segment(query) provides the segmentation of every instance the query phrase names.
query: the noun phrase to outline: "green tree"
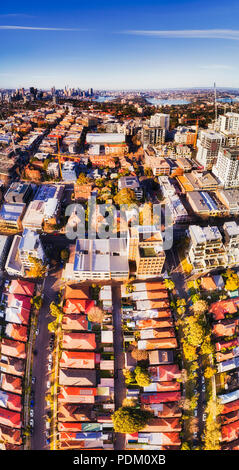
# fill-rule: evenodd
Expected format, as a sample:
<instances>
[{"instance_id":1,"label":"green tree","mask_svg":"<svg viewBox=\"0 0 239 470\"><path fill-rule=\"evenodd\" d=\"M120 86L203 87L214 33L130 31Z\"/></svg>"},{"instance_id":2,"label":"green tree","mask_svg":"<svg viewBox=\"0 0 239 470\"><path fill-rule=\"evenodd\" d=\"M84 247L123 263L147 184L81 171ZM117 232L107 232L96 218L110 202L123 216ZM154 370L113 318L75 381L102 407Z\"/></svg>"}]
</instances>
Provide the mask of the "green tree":
<instances>
[{"instance_id":1,"label":"green tree","mask_svg":"<svg viewBox=\"0 0 239 470\"><path fill-rule=\"evenodd\" d=\"M58 317L61 315L62 315L62 311L60 307L58 305L57 306L55 302L51 302L50 307L50 309L51 315L57 318Z\"/></svg>"},{"instance_id":2,"label":"green tree","mask_svg":"<svg viewBox=\"0 0 239 470\"><path fill-rule=\"evenodd\" d=\"M33 307L37 310L41 310L40 309L42 306L43 300L41 296L35 296L31 299L31 303L35 306Z\"/></svg>"},{"instance_id":3,"label":"green tree","mask_svg":"<svg viewBox=\"0 0 239 470\"><path fill-rule=\"evenodd\" d=\"M194 313L198 315L199 314L204 314L208 309L208 303L204 300L199 300L195 302L192 308Z\"/></svg>"},{"instance_id":4,"label":"green tree","mask_svg":"<svg viewBox=\"0 0 239 470\"><path fill-rule=\"evenodd\" d=\"M67 261L69 257L69 253L68 249L64 248L66 249L61 250L60 256L62 261Z\"/></svg>"},{"instance_id":5,"label":"green tree","mask_svg":"<svg viewBox=\"0 0 239 470\"><path fill-rule=\"evenodd\" d=\"M152 416L151 412L144 411L137 408L131 407L122 407L113 413L112 418L114 428L115 432L124 433L133 433L139 431L144 428Z\"/></svg>"},{"instance_id":6,"label":"green tree","mask_svg":"<svg viewBox=\"0 0 239 470\"><path fill-rule=\"evenodd\" d=\"M125 204L129 205L137 202L136 196L134 191L132 189L128 188L124 188L120 190L116 196L114 196L114 202L118 205Z\"/></svg>"},{"instance_id":7,"label":"green tree","mask_svg":"<svg viewBox=\"0 0 239 470\"><path fill-rule=\"evenodd\" d=\"M137 366L134 371L135 375L135 379L137 383L140 387L144 387L150 385L151 381L149 374L147 371L139 366Z\"/></svg>"},{"instance_id":8,"label":"green tree","mask_svg":"<svg viewBox=\"0 0 239 470\"><path fill-rule=\"evenodd\" d=\"M174 282L170 279L165 279L164 281L164 285L166 289L171 290L172 290L176 287L175 286Z\"/></svg>"},{"instance_id":9,"label":"green tree","mask_svg":"<svg viewBox=\"0 0 239 470\"><path fill-rule=\"evenodd\" d=\"M29 261L32 265L28 271L26 273L28 277L37 278L43 278L46 273L46 267L40 259L37 259L37 258L30 255L28 257Z\"/></svg>"},{"instance_id":10,"label":"green tree","mask_svg":"<svg viewBox=\"0 0 239 470\"><path fill-rule=\"evenodd\" d=\"M123 374L125 378L125 383L127 384L134 383L135 381L135 374L129 370L128 369L124 369L123 372Z\"/></svg>"},{"instance_id":11,"label":"green tree","mask_svg":"<svg viewBox=\"0 0 239 470\"><path fill-rule=\"evenodd\" d=\"M144 350L140 350L136 348L134 348L131 353L131 356L138 361L143 361L148 360L148 351Z\"/></svg>"}]
</instances>

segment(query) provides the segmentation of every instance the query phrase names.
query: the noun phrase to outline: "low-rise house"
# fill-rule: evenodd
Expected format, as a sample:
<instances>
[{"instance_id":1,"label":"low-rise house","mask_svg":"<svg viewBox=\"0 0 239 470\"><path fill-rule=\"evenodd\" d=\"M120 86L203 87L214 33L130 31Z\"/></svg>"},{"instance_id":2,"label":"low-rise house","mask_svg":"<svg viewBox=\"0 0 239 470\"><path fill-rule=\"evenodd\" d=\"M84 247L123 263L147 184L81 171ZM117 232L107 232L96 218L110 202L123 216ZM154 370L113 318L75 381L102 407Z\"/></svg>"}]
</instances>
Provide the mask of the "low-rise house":
<instances>
[{"instance_id":1,"label":"low-rise house","mask_svg":"<svg viewBox=\"0 0 239 470\"><path fill-rule=\"evenodd\" d=\"M0 381L2 389L8 391L16 393L21 395L22 393L22 381L20 377L18 377L8 374L2 372L1 374Z\"/></svg>"},{"instance_id":2,"label":"low-rise house","mask_svg":"<svg viewBox=\"0 0 239 470\"><path fill-rule=\"evenodd\" d=\"M97 389L93 387L86 387L72 386L74 387L68 386L65 386L61 387L60 392L58 395L58 400L59 404L64 403L71 404L75 403L80 404L94 404L95 402L95 397L97 394ZM85 421L82 418L78 420L81 421ZM81 408L80 406L79 409Z\"/></svg>"},{"instance_id":3,"label":"low-rise house","mask_svg":"<svg viewBox=\"0 0 239 470\"><path fill-rule=\"evenodd\" d=\"M96 348L95 334L93 333L77 333L74 332L70 333L63 333L62 345L63 349L84 350L95 350Z\"/></svg>"},{"instance_id":4,"label":"low-rise house","mask_svg":"<svg viewBox=\"0 0 239 470\"><path fill-rule=\"evenodd\" d=\"M17 280L12 280L9 287L9 293L14 294L21 295L25 295L31 297L34 295L35 284L32 282L31 282L24 280L19 279Z\"/></svg>"},{"instance_id":5,"label":"low-rise house","mask_svg":"<svg viewBox=\"0 0 239 470\"><path fill-rule=\"evenodd\" d=\"M18 412L4 408L0 407L0 425L4 425L9 427L12 428L17 428L17 429L21 428L22 423L21 420L21 414Z\"/></svg>"},{"instance_id":6,"label":"low-rise house","mask_svg":"<svg viewBox=\"0 0 239 470\"><path fill-rule=\"evenodd\" d=\"M5 330L5 334L9 337L16 340L20 341L27 342L28 336L28 330L26 326L19 325L14 323L8 323L6 326Z\"/></svg>"},{"instance_id":7,"label":"low-rise house","mask_svg":"<svg viewBox=\"0 0 239 470\"><path fill-rule=\"evenodd\" d=\"M15 358L26 359L26 347L25 343L24 343L10 339L3 338L1 344L1 353L2 355L11 356Z\"/></svg>"},{"instance_id":8,"label":"low-rise house","mask_svg":"<svg viewBox=\"0 0 239 470\"><path fill-rule=\"evenodd\" d=\"M0 390L0 407L6 408L20 412L22 408L21 397L22 396L2 390Z\"/></svg>"},{"instance_id":9,"label":"low-rise house","mask_svg":"<svg viewBox=\"0 0 239 470\"><path fill-rule=\"evenodd\" d=\"M70 351L62 351L62 353L60 361L60 367L70 368L85 369L93 369L95 368L96 360L96 354L93 352Z\"/></svg>"},{"instance_id":10,"label":"low-rise house","mask_svg":"<svg viewBox=\"0 0 239 470\"><path fill-rule=\"evenodd\" d=\"M23 359L7 356L2 353L0 356L0 370L5 372L9 374L12 374L16 376L20 376L23 377L25 370L25 362Z\"/></svg>"}]
</instances>

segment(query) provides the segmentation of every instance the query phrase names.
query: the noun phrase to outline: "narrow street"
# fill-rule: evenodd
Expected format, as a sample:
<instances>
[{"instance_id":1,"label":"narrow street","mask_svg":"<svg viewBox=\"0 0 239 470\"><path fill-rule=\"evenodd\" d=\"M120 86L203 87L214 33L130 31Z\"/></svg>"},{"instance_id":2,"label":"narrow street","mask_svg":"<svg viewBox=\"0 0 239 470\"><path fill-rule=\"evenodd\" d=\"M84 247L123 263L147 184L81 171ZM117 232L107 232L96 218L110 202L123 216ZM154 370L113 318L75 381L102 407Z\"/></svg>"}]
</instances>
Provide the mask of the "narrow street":
<instances>
[{"instance_id":1,"label":"narrow street","mask_svg":"<svg viewBox=\"0 0 239 470\"><path fill-rule=\"evenodd\" d=\"M122 404L122 402L126 395L126 390L124 377L123 373L124 365L123 340L123 336L121 320L121 291L120 286L112 287L113 311L114 339L114 350L115 382L115 409L117 410ZM115 433L115 444L114 446L115 450L124 450L125 446L125 435L120 433Z\"/></svg>"},{"instance_id":2,"label":"narrow street","mask_svg":"<svg viewBox=\"0 0 239 470\"><path fill-rule=\"evenodd\" d=\"M58 291L61 277L61 269L53 273L49 273L45 280L43 305L39 312L38 321L39 334L36 336L35 351L33 362L32 376L36 378L35 384L31 386L34 393L34 426L31 441L31 450L43 450L50 447L46 444L45 425L47 408L45 399L47 391L46 383L47 383L49 373L47 369L49 350L49 342L50 334L48 330L48 325L53 319L49 313L49 307L51 302L55 300L56 291Z\"/></svg>"}]
</instances>

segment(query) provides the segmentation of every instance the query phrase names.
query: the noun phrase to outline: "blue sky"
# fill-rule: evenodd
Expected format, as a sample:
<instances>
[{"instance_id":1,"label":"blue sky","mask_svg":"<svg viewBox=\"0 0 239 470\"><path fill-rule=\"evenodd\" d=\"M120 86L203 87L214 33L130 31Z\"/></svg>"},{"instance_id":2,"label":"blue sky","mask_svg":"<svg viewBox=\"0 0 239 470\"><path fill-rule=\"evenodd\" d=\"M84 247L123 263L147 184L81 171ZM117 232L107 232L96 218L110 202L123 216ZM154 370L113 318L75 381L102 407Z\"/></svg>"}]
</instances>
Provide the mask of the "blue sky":
<instances>
[{"instance_id":1,"label":"blue sky","mask_svg":"<svg viewBox=\"0 0 239 470\"><path fill-rule=\"evenodd\" d=\"M115 1L97 0L87 1L77 0L41 2L34 3L26 0L20 4L15 0L4 5L0 12L0 87L25 87L50 88L54 85L59 89L66 85L79 88L114 89L212 86L215 80L219 86L238 87L239 65L239 29L238 25L239 9L239 1L172 0L121 0Z\"/></svg>"}]
</instances>

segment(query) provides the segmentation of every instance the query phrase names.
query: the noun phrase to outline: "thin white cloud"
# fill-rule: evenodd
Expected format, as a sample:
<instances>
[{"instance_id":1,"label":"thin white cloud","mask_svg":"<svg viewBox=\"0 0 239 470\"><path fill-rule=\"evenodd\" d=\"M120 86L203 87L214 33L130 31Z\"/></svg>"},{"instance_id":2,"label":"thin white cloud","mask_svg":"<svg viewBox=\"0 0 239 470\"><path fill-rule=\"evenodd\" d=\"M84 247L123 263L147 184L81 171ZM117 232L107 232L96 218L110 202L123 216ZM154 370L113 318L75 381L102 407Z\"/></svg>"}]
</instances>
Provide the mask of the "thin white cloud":
<instances>
[{"instance_id":1,"label":"thin white cloud","mask_svg":"<svg viewBox=\"0 0 239 470\"><path fill-rule=\"evenodd\" d=\"M31 30L50 31L90 31L89 29L79 28L67 28L61 27L57 28L53 27L40 27L26 26L6 25L0 25L0 30Z\"/></svg>"},{"instance_id":2,"label":"thin white cloud","mask_svg":"<svg viewBox=\"0 0 239 470\"><path fill-rule=\"evenodd\" d=\"M123 34L137 35L142 36L160 38L191 38L214 39L224 39L239 40L239 30L223 29L212 29L208 30L150 30L130 30L122 31Z\"/></svg>"},{"instance_id":3,"label":"thin white cloud","mask_svg":"<svg viewBox=\"0 0 239 470\"><path fill-rule=\"evenodd\" d=\"M206 64L204 65L199 65L200 70L201 69L214 70L231 70L236 68L230 65L218 64Z\"/></svg>"},{"instance_id":4,"label":"thin white cloud","mask_svg":"<svg viewBox=\"0 0 239 470\"><path fill-rule=\"evenodd\" d=\"M0 18L13 18L17 17L26 18L36 18L34 17L36 16L27 14L19 13L9 13L7 14L0 14Z\"/></svg>"}]
</instances>

